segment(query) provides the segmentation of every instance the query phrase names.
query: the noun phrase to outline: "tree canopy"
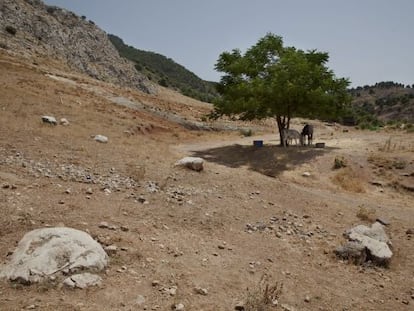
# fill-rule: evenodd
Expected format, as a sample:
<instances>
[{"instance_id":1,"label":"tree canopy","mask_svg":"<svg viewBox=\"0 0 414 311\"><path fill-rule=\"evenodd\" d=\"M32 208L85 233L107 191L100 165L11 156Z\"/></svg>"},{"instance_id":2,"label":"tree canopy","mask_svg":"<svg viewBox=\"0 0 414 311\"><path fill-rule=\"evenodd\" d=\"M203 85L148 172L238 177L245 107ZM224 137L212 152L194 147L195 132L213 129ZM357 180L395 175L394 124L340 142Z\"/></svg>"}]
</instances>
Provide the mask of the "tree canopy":
<instances>
[{"instance_id":1,"label":"tree canopy","mask_svg":"<svg viewBox=\"0 0 414 311\"><path fill-rule=\"evenodd\" d=\"M224 73L218 86L221 97L215 104L215 114L220 115L238 115L243 119L250 119L272 117L276 119L280 134L284 128L289 128L290 118L295 117L318 118L333 118L341 114L351 99L346 91L350 81L344 78L336 78L332 70L326 66L329 59L328 53L313 50L305 51L291 47L284 47L282 37L269 33L243 54L239 49L234 49L230 52L222 52L214 68L218 71Z\"/></svg>"}]
</instances>

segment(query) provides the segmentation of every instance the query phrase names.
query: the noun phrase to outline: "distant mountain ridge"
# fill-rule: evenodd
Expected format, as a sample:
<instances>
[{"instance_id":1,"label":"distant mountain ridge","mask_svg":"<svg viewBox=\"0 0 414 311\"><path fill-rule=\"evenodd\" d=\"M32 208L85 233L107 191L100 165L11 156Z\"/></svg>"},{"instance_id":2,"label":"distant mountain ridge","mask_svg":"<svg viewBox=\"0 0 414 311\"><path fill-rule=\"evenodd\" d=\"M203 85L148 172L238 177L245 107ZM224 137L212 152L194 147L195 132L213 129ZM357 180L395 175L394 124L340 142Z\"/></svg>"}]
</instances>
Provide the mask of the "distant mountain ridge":
<instances>
[{"instance_id":1,"label":"distant mountain ridge","mask_svg":"<svg viewBox=\"0 0 414 311\"><path fill-rule=\"evenodd\" d=\"M110 40L116 48L121 56L135 63L135 68L141 73L145 75L154 82L155 82L163 86L179 90L182 93L187 96L195 98L205 102L211 102L218 94L215 88L215 83L203 80L183 66L175 62L171 59L157 53L141 50L131 46L126 45L123 40L115 35L109 34L108 36Z\"/></svg>"},{"instance_id":2,"label":"distant mountain ridge","mask_svg":"<svg viewBox=\"0 0 414 311\"><path fill-rule=\"evenodd\" d=\"M0 0L0 48L25 56L30 59L34 59L38 55L51 57L62 61L72 68L97 79L137 89L149 93L155 92L155 87L145 76L137 71L132 63L122 58L109 40L106 33L95 25L93 21L87 21L85 16L80 17L72 12L53 6L45 5L41 0Z\"/></svg>"}]
</instances>

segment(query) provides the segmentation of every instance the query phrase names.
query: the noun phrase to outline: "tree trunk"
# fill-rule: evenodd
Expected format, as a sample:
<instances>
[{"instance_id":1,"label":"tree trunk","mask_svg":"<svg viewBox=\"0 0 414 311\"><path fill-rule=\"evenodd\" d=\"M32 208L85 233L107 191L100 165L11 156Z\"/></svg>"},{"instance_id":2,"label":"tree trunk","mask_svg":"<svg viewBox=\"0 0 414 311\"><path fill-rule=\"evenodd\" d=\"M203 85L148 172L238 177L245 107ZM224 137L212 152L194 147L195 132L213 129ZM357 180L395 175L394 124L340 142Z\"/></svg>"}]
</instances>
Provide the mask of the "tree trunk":
<instances>
[{"instance_id":1,"label":"tree trunk","mask_svg":"<svg viewBox=\"0 0 414 311\"><path fill-rule=\"evenodd\" d=\"M282 116L275 116L278 128L280 141L280 145L284 147L286 147L286 142L283 136L283 129L287 128L286 127L286 120L284 116L282 119Z\"/></svg>"},{"instance_id":2,"label":"tree trunk","mask_svg":"<svg viewBox=\"0 0 414 311\"><path fill-rule=\"evenodd\" d=\"M290 125L290 116L281 116L277 115L275 116L278 127L279 132L280 144L281 146L286 147L287 147L287 143L283 136L283 130L285 129L289 129Z\"/></svg>"}]
</instances>

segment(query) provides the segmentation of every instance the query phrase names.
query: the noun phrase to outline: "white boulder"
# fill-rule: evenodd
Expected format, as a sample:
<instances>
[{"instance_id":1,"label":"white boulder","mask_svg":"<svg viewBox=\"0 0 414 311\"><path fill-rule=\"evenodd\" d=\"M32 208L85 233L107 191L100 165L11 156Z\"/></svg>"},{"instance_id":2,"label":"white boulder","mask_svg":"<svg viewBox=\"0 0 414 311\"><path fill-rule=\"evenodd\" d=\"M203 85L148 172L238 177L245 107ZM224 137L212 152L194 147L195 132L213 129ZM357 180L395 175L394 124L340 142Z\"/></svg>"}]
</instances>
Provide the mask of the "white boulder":
<instances>
[{"instance_id":1,"label":"white boulder","mask_svg":"<svg viewBox=\"0 0 414 311\"><path fill-rule=\"evenodd\" d=\"M59 273L72 274L80 270L85 271L100 271L108 264L108 257L101 245L97 242L88 234L82 231L70 228L62 227L44 228L34 230L26 234L18 244L16 249L11 257L11 261L0 269L0 278L7 278L8 280L26 284L40 282Z\"/></svg>"},{"instance_id":2,"label":"white boulder","mask_svg":"<svg viewBox=\"0 0 414 311\"><path fill-rule=\"evenodd\" d=\"M357 226L347 231L344 235L349 241L345 246L336 249L336 254L341 257L351 259L355 262L362 263L365 261L370 260L377 265L388 266L393 255L393 254L390 248L391 242L386 233L381 223L376 222L370 227L362 225Z\"/></svg>"},{"instance_id":3,"label":"white boulder","mask_svg":"<svg viewBox=\"0 0 414 311\"><path fill-rule=\"evenodd\" d=\"M175 163L176 166L181 166L186 167L193 170L198 171L202 171L203 169L204 160L202 158L196 157L185 157Z\"/></svg>"}]
</instances>

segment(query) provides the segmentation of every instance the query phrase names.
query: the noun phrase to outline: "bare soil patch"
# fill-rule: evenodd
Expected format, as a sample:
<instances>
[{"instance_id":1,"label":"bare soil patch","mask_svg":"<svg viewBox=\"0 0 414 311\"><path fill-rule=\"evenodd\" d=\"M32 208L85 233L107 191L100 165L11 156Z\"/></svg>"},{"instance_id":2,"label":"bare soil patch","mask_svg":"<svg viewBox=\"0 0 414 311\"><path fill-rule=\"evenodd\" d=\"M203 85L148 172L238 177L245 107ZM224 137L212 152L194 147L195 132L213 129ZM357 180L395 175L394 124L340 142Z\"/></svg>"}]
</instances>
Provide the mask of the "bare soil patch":
<instances>
[{"instance_id":1,"label":"bare soil patch","mask_svg":"<svg viewBox=\"0 0 414 311\"><path fill-rule=\"evenodd\" d=\"M71 290L46 284L27 286L0 282L0 310L171 310L171 306L182 303L186 310L232 310L241 301L245 301L263 279L269 280L269 286L284 284L274 310L410 310L414 304L414 251L412 234L407 233L414 225L413 192L397 185L413 184L414 135L403 132L368 132L315 122L316 142L326 142L325 149L302 147L279 148L273 126L265 123L239 124L234 126L255 127L255 136L243 137L239 131L213 132L188 130L180 125L155 114L115 104L107 97L106 92L196 121L212 107L166 91L153 96L95 81L44 61L34 65L0 52L0 198L0 261L5 264L17 243L28 230L48 226L67 226L88 232L103 245L117 245L119 250L111 256L109 267L102 275L104 285L84 290ZM391 223L386 229L392 240L394 257L388 269L348 264L334 257L333 250L344 241L342 233L353 225L371 222L372 215L386 219ZM332 169L336 156L343 157L355 172L365 192L347 190L332 181L341 170ZM177 159L189 155L201 156L206 160L204 172L196 172L173 166ZM69 126L51 126L41 122L42 114L69 119ZM91 138L98 133L109 137L108 144L99 144ZM56 81L45 74L59 75L71 79L75 84ZM265 140L264 148L253 148L252 141L257 138ZM98 226L103 220L119 229L111 230ZM369 217L361 220L361 207L370 212ZM133 130L151 123L149 131ZM304 120L295 120L294 127L300 129ZM383 149L390 137L394 147Z\"/></svg>"}]
</instances>

